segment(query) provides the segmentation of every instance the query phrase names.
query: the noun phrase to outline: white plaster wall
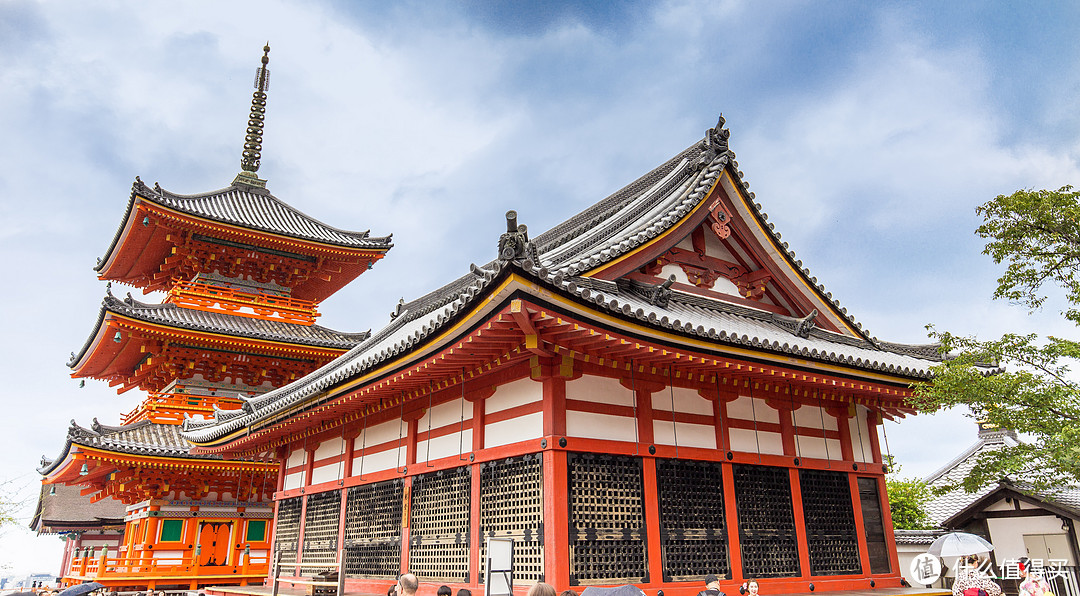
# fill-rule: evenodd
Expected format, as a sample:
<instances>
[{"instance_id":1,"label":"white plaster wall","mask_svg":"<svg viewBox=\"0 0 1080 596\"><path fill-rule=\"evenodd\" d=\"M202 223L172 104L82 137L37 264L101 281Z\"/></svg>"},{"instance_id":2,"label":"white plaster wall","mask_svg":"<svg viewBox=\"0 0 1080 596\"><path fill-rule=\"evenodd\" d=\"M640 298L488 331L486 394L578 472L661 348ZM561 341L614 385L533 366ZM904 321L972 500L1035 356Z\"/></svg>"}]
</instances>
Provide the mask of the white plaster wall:
<instances>
[{"instance_id":1,"label":"white plaster wall","mask_svg":"<svg viewBox=\"0 0 1080 596\"><path fill-rule=\"evenodd\" d=\"M674 275L677 283L690 284L692 285L682 268L674 264L668 264L663 267L658 275L659 278L666 279L670 277L668 276Z\"/></svg>"},{"instance_id":2,"label":"white plaster wall","mask_svg":"<svg viewBox=\"0 0 1080 596\"><path fill-rule=\"evenodd\" d=\"M286 475L284 483L284 489L287 490L293 489L301 487L304 475L303 471L296 472Z\"/></svg>"},{"instance_id":3,"label":"white plaster wall","mask_svg":"<svg viewBox=\"0 0 1080 596\"><path fill-rule=\"evenodd\" d=\"M403 446L401 449L395 448L354 458L353 462L352 471L353 476L358 476L365 473L387 470L403 466L406 459L406 450Z\"/></svg>"},{"instance_id":4,"label":"white plaster wall","mask_svg":"<svg viewBox=\"0 0 1080 596\"><path fill-rule=\"evenodd\" d=\"M836 418L831 415L822 408L805 404L795 411L795 422L799 428L810 428L821 429L824 421L824 428L828 430L838 430Z\"/></svg>"},{"instance_id":5,"label":"white plaster wall","mask_svg":"<svg viewBox=\"0 0 1080 596\"><path fill-rule=\"evenodd\" d=\"M836 439L830 439L824 440L818 437L796 436L797 446L797 452L803 457L838 460L841 460L841 448L840 441ZM828 444L826 449L826 440Z\"/></svg>"},{"instance_id":6,"label":"white plaster wall","mask_svg":"<svg viewBox=\"0 0 1080 596\"><path fill-rule=\"evenodd\" d=\"M344 462L335 462L335 463L313 468L311 485L342 479L344 470Z\"/></svg>"},{"instance_id":7,"label":"white plaster wall","mask_svg":"<svg viewBox=\"0 0 1080 596\"><path fill-rule=\"evenodd\" d=\"M761 422L779 423L779 415L778 411L768 406L763 399L757 398L753 398L753 406L751 406L751 397L743 395L727 404L727 413L729 418L741 419L751 421L755 420Z\"/></svg>"},{"instance_id":8,"label":"white plaster wall","mask_svg":"<svg viewBox=\"0 0 1080 596\"><path fill-rule=\"evenodd\" d=\"M543 388L540 382L526 378L498 386L494 394L485 400L485 413L492 413L543 400Z\"/></svg>"},{"instance_id":9,"label":"white plaster wall","mask_svg":"<svg viewBox=\"0 0 1080 596\"><path fill-rule=\"evenodd\" d=\"M1014 510L1014 505L1010 502L1006 502L1004 498L984 508L985 511L1001 511ZM1021 503L1021 509L1025 508L1023 503Z\"/></svg>"},{"instance_id":10,"label":"white plaster wall","mask_svg":"<svg viewBox=\"0 0 1080 596\"><path fill-rule=\"evenodd\" d=\"M624 387L615 379L586 375L566 383L566 398L576 400L632 407L636 404L631 390Z\"/></svg>"},{"instance_id":11,"label":"white plaster wall","mask_svg":"<svg viewBox=\"0 0 1080 596\"><path fill-rule=\"evenodd\" d=\"M314 458L316 464L321 460L323 460L341 455L345 449L345 441L340 437L336 437L322 442L315 451Z\"/></svg>"},{"instance_id":12,"label":"white plaster wall","mask_svg":"<svg viewBox=\"0 0 1080 596\"><path fill-rule=\"evenodd\" d=\"M1061 520L1056 516L1048 515L1033 517L997 518L988 518L987 522L990 532L991 541L995 548L995 557L1000 562L1010 558L1014 559L1023 556L1029 556L1022 536L1027 535L1052 534L1065 534L1061 526ZM1059 555L1055 553L1054 559L1071 558L1068 552Z\"/></svg>"},{"instance_id":13,"label":"white plaster wall","mask_svg":"<svg viewBox=\"0 0 1080 596\"><path fill-rule=\"evenodd\" d=\"M856 416L848 420L852 443L853 453L854 460L860 462L872 462L873 456L869 438L868 429L866 423L867 409L862 406L856 406Z\"/></svg>"},{"instance_id":14,"label":"white plaster wall","mask_svg":"<svg viewBox=\"0 0 1080 596\"><path fill-rule=\"evenodd\" d=\"M460 398L441 404L435 405L431 408L419 419L417 427L420 432L425 432L430 429L437 429L445 426L454 425L460 426L463 420L467 423L472 417L472 410L473 404Z\"/></svg>"},{"instance_id":15,"label":"white plaster wall","mask_svg":"<svg viewBox=\"0 0 1080 596\"><path fill-rule=\"evenodd\" d=\"M183 558L185 551L177 550L154 550L153 553L153 559L176 559L178 560Z\"/></svg>"},{"instance_id":16,"label":"white plaster wall","mask_svg":"<svg viewBox=\"0 0 1080 596\"><path fill-rule=\"evenodd\" d=\"M567 436L573 437L599 439L633 442L637 440L636 429L636 421L630 417L575 411L566 411L566 422Z\"/></svg>"},{"instance_id":17,"label":"white plaster wall","mask_svg":"<svg viewBox=\"0 0 1080 596\"><path fill-rule=\"evenodd\" d=\"M306 452L303 448L297 448L290 453L286 462L286 468L291 468L305 464Z\"/></svg>"},{"instance_id":18,"label":"white plaster wall","mask_svg":"<svg viewBox=\"0 0 1080 596\"><path fill-rule=\"evenodd\" d=\"M361 453L363 449L378 446L387 443L400 441L404 446L407 436L408 426L406 422L401 420L392 420L365 428L363 428L361 434L354 441L354 453Z\"/></svg>"},{"instance_id":19,"label":"white plaster wall","mask_svg":"<svg viewBox=\"0 0 1080 596\"><path fill-rule=\"evenodd\" d=\"M687 423L678 423L674 425L668 421L653 420L654 443L661 445L676 445L686 447L696 447L712 449L716 449L716 439L715 428L710 425L703 425Z\"/></svg>"},{"instance_id":20,"label":"white plaster wall","mask_svg":"<svg viewBox=\"0 0 1080 596\"><path fill-rule=\"evenodd\" d=\"M527 440L541 438L543 430L543 412L537 412L506 420L485 425L484 444L485 448L500 446Z\"/></svg>"},{"instance_id":21,"label":"white plaster wall","mask_svg":"<svg viewBox=\"0 0 1080 596\"><path fill-rule=\"evenodd\" d=\"M757 431L757 442L755 438L755 431L751 429L730 428L729 433L732 450L750 453L758 453L758 443L760 443L760 453L765 454L783 455L783 445L780 433Z\"/></svg>"},{"instance_id":22,"label":"white plaster wall","mask_svg":"<svg viewBox=\"0 0 1080 596\"><path fill-rule=\"evenodd\" d=\"M653 410L672 411L672 398L674 396L675 412L697 414L713 416L713 402L700 396L696 390L684 388L675 388L673 392L668 389L663 390L652 394L651 398Z\"/></svg>"},{"instance_id":23,"label":"white plaster wall","mask_svg":"<svg viewBox=\"0 0 1080 596\"><path fill-rule=\"evenodd\" d=\"M469 453L472 449L472 430L466 426L464 432L455 432L432 439L429 446L429 441L423 440L417 442L417 461L421 463L464 453Z\"/></svg>"}]
</instances>

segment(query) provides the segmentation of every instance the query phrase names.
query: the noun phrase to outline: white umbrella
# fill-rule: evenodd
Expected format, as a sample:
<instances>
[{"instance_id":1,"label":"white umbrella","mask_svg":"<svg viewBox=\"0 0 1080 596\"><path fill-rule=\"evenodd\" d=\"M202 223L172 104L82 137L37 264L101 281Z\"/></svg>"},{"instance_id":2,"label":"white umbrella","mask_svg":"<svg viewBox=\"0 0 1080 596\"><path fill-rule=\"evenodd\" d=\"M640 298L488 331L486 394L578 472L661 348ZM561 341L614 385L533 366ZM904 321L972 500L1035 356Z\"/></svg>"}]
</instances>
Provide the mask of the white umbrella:
<instances>
[{"instance_id":1,"label":"white umbrella","mask_svg":"<svg viewBox=\"0 0 1080 596\"><path fill-rule=\"evenodd\" d=\"M977 535L961 532L953 532L939 537L932 543L927 552L942 558L949 557L957 557L980 553L984 553L994 550L993 545Z\"/></svg>"}]
</instances>

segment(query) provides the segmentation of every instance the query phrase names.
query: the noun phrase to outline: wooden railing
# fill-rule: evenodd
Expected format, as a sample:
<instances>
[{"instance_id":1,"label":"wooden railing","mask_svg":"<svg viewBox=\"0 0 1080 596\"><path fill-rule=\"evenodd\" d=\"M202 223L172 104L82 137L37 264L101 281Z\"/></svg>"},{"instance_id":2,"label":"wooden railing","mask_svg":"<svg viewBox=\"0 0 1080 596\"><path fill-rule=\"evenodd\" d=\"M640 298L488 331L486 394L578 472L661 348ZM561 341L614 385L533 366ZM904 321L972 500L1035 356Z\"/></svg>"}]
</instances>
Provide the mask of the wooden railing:
<instances>
[{"instance_id":1,"label":"wooden railing","mask_svg":"<svg viewBox=\"0 0 1080 596\"><path fill-rule=\"evenodd\" d=\"M336 586L336 596L343 596L345 575L343 565L345 552L343 548L338 553L337 562L332 564L324 563L288 563L284 565L289 568L294 568L294 573L298 573L302 569L337 569L337 581L321 581L307 577L302 577L298 575L288 576L281 576L282 562L281 564L282 551L277 551L273 566L272 581L272 596L279 596L279 584L286 583L294 585L319 586Z\"/></svg>"},{"instance_id":2,"label":"wooden railing","mask_svg":"<svg viewBox=\"0 0 1080 596\"><path fill-rule=\"evenodd\" d=\"M227 312L240 316L278 320L308 325L312 324L319 315L316 311L317 304L313 301L296 299L291 297L249 292L198 281L178 281L171 286L166 302L189 308L208 311Z\"/></svg>"},{"instance_id":3,"label":"wooden railing","mask_svg":"<svg viewBox=\"0 0 1080 596\"><path fill-rule=\"evenodd\" d=\"M156 423L173 424L179 424L183 422L185 412L193 414L200 413L208 415L212 414L215 404L219 409L226 410L239 409L242 404L241 399L216 396L203 396L187 394L169 393L151 393L131 411L121 415L121 424L126 425L146 419Z\"/></svg>"},{"instance_id":4,"label":"wooden railing","mask_svg":"<svg viewBox=\"0 0 1080 596\"><path fill-rule=\"evenodd\" d=\"M246 551L234 553L241 558L241 565L223 566L199 566L196 553L186 553L179 557L154 557L141 555L109 556L106 547L96 554L89 547L81 555L77 552L63 578L82 581L92 580L111 585L142 585L158 583L189 583L196 587L199 578L228 576L231 583L245 583L249 580L266 578L269 568L269 556L255 557Z\"/></svg>"}]
</instances>

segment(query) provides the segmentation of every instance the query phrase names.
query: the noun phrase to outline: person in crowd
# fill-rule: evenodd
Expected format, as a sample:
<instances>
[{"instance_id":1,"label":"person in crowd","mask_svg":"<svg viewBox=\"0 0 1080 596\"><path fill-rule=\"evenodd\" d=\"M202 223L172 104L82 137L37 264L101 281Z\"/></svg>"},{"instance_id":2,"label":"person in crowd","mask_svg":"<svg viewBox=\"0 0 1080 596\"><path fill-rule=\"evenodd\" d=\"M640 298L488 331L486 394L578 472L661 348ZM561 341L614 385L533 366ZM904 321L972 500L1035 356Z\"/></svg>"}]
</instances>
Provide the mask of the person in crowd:
<instances>
[{"instance_id":1,"label":"person in crowd","mask_svg":"<svg viewBox=\"0 0 1080 596\"><path fill-rule=\"evenodd\" d=\"M709 574L704 577L705 586L706 586L704 590L698 592L697 596L727 596L720 589L718 577L713 574Z\"/></svg>"},{"instance_id":2,"label":"person in crowd","mask_svg":"<svg viewBox=\"0 0 1080 596\"><path fill-rule=\"evenodd\" d=\"M410 573L405 573L399 577L396 588L396 596L415 596L419 586L418 580L414 574Z\"/></svg>"},{"instance_id":3,"label":"person in crowd","mask_svg":"<svg viewBox=\"0 0 1080 596\"><path fill-rule=\"evenodd\" d=\"M560 593L559 596L579 596L575 591L567 589Z\"/></svg>"},{"instance_id":4,"label":"person in crowd","mask_svg":"<svg viewBox=\"0 0 1080 596\"><path fill-rule=\"evenodd\" d=\"M538 582L531 587L528 591L527 596L557 596L554 587L549 584L542 582Z\"/></svg>"},{"instance_id":5,"label":"person in crowd","mask_svg":"<svg viewBox=\"0 0 1080 596\"><path fill-rule=\"evenodd\" d=\"M441 585L437 591L437 596L452 596L452 590L449 586L445 585Z\"/></svg>"},{"instance_id":6,"label":"person in crowd","mask_svg":"<svg viewBox=\"0 0 1080 596\"><path fill-rule=\"evenodd\" d=\"M759 592L759 587L757 579L750 579L744 582L740 588L740 594L750 596L758 596Z\"/></svg>"},{"instance_id":7,"label":"person in crowd","mask_svg":"<svg viewBox=\"0 0 1080 596\"><path fill-rule=\"evenodd\" d=\"M1053 596L1053 590L1047 581L1041 577L1037 570L1032 567L1031 562L1027 557L1021 557L1018 561L1018 568L1020 579L1018 590L1018 596Z\"/></svg>"},{"instance_id":8,"label":"person in crowd","mask_svg":"<svg viewBox=\"0 0 1080 596\"><path fill-rule=\"evenodd\" d=\"M387 592L387 596L396 596L396 592L397 584L395 583L388 588Z\"/></svg>"},{"instance_id":9,"label":"person in crowd","mask_svg":"<svg viewBox=\"0 0 1080 596\"><path fill-rule=\"evenodd\" d=\"M460 589L459 589L456 596L472 596L472 591L466 588L462 588Z\"/></svg>"},{"instance_id":10,"label":"person in crowd","mask_svg":"<svg viewBox=\"0 0 1080 596\"><path fill-rule=\"evenodd\" d=\"M978 555L969 555L961 561L957 567L955 580L952 589L953 596L984 596L980 591L985 592L985 596L1002 596L1001 587L991 578L982 571L985 561Z\"/></svg>"}]
</instances>

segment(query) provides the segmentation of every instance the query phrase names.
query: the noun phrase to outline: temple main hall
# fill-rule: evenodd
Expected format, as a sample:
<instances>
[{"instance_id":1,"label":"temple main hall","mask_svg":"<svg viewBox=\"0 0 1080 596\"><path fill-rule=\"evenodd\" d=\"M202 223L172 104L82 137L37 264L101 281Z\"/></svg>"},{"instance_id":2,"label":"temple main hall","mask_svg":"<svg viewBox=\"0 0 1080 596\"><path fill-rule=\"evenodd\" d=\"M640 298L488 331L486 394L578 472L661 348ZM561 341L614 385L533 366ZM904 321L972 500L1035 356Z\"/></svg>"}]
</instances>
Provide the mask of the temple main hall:
<instances>
[{"instance_id":1,"label":"temple main hall","mask_svg":"<svg viewBox=\"0 0 1080 596\"><path fill-rule=\"evenodd\" d=\"M386 325L331 362L296 380L246 400L243 408L183 422L181 433L195 455L245 459L271 456L279 464L275 480L272 549L284 581L338 569L349 592L384 593L402 571L418 575L425 595L441 584L483 590L489 540L513 539L515 591L540 581L579 592L585 586L635 584L649 595L693 596L711 572L730 595L747 579L758 579L764 594L894 589L902 585L885 490L885 467L877 430L882 421L910 415L911 383L927 379L939 356L935 346L888 343L871 336L829 293L781 238L741 174L723 118L702 137L642 177L550 229L536 234L525 225L537 206L509 204L505 221L480 222L464 233L491 237L491 261L461 265L461 278L397 307Z\"/></svg>"}]
</instances>

